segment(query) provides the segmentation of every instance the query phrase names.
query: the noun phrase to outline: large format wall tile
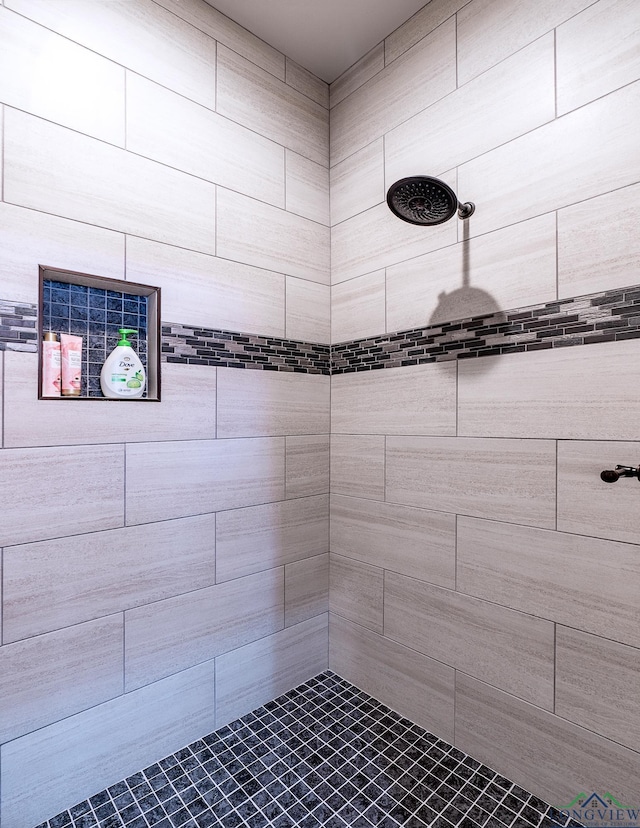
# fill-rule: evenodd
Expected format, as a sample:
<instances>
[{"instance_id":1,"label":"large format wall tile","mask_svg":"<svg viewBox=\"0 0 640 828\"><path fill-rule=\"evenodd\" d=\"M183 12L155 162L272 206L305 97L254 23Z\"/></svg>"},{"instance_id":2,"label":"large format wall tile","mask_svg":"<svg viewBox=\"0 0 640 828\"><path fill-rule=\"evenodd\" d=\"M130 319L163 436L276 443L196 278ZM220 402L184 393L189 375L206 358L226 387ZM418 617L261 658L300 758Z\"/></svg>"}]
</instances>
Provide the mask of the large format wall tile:
<instances>
[{"instance_id":1,"label":"large format wall tile","mask_svg":"<svg viewBox=\"0 0 640 828\"><path fill-rule=\"evenodd\" d=\"M207 366L162 364L162 403L151 402L127 406L127 418L114 417L113 403L106 400L86 402L38 401L34 394L38 373L37 358L31 353L6 352L5 361L5 386L6 390L4 446L11 447L66 445L147 441L151 438L158 441L214 438L215 432L216 372Z\"/></svg>"},{"instance_id":2,"label":"large format wall tile","mask_svg":"<svg viewBox=\"0 0 640 828\"><path fill-rule=\"evenodd\" d=\"M331 289L331 322L332 342L336 343L378 334L385 330L385 292L386 286L385 271L382 270L335 285Z\"/></svg>"},{"instance_id":3,"label":"large format wall tile","mask_svg":"<svg viewBox=\"0 0 640 828\"><path fill-rule=\"evenodd\" d=\"M217 513L216 519L216 581L221 582L328 552L328 496L321 496L292 500Z\"/></svg>"},{"instance_id":4,"label":"large format wall tile","mask_svg":"<svg viewBox=\"0 0 640 828\"><path fill-rule=\"evenodd\" d=\"M388 437L386 455L386 499L392 502L449 512L549 528L555 528L555 509L556 447L554 441L462 438Z\"/></svg>"},{"instance_id":5,"label":"large format wall tile","mask_svg":"<svg viewBox=\"0 0 640 828\"><path fill-rule=\"evenodd\" d=\"M330 286L294 277L286 276L286 338L317 343L330 343Z\"/></svg>"},{"instance_id":6,"label":"large format wall tile","mask_svg":"<svg viewBox=\"0 0 640 828\"><path fill-rule=\"evenodd\" d=\"M377 500L384 500L385 490L385 436L354 436L331 433L330 468L331 492L333 493Z\"/></svg>"},{"instance_id":7,"label":"large format wall tile","mask_svg":"<svg viewBox=\"0 0 640 828\"><path fill-rule=\"evenodd\" d=\"M603 482L600 478L601 470L614 469L617 464L635 466L638 462L638 442L606 442L587 440L583 441L563 441L558 443L558 529L578 534L636 543L640 542L640 513L637 507L638 485L634 479L623 479L613 484Z\"/></svg>"},{"instance_id":8,"label":"large format wall tile","mask_svg":"<svg viewBox=\"0 0 640 828\"><path fill-rule=\"evenodd\" d=\"M384 627L385 635L453 667L490 683L547 709L553 709L554 657L554 626L551 622L435 586L398 574L385 572Z\"/></svg>"},{"instance_id":9,"label":"large format wall tile","mask_svg":"<svg viewBox=\"0 0 640 828\"><path fill-rule=\"evenodd\" d=\"M286 437L285 461L286 487L286 498L300 498L315 495L328 493L330 482L330 439L328 435L294 436Z\"/></svg>"},{"instance_id":10,"label":"large format wall tile","mask_svg":"<svg viewBox=\"0 0 640 828\"><path fill-rule=\"evenodd\" d=\"M385 201L334 226L331 234L332 256L331 283L335 284L432 251L455 243L457 239L457 227L452 221L430 228L426 233L424 227L419 227L400 220L392 214Z\"/></svg>"},{"instance_id":11,"label":"large format wall tile","mask_svg":"<svg viewBox=\"0 0 640 828\"><path fill-rule=\"evenodd\" d=\"M331 224L334 225L384 201L385 194L384 183L384 140L380 138L332 167L330 171L331 201Z\"/></svg>"},{"instance_id":12,"label":"large format wall tile","mask_svg":"<svg viewBox=\"0 0 640 828\"><path fill-rule=\"evenodd\" d=\"M640 721L635 696L631 690L636 684L640 668L640 649L628 646L566 627L558 626L556 644L556 701L555 712L563 717L633 749L637 749L640 739Z\"/></svg>"},{"instance_id":13,"label":"large format wall tile","mask_svg":"<svg viewBox=\"0 0 640 828\"><path fill-rule=\"evenodd\" d=\"M456 365L454 361L446 364L401 367L374 371L339 375L332 379L332 430L339 433L453 435L456 428Z\"/></svg>"},{"instance_id":14,"label":"large format wall tile","mask_svg":"<svg viewBox=\"0 0 640 828\"><path fill-rule=\"evenodd\" d=\"M640 185L636 184L571 206L558 211L558 289L560 298L596 292L636 284L638 280L638 263L640 259L640 239L635 231L640 221Z\"/></svg>"},{"instance_id":15,"label":"large format wall tile","mask_svg":"<svg viewBox=\"0 0 640 828\"><path fill-rule=\"evenodd\" d=\"M560 4L551 0L521 0L516 5L507 0L474 0L459 10L457 18L458 53L458 82L462 84L509 56L574 15L590 4L593 0L565 0Z\"/></svg>"},{"instance_id":16,"label":"large format wall tile","mask_svg":"<svg viewBox=\"0 0 640 828\"><path fill-rule=\"evenodd\" d=\"M402 25L393 31L384 41L385 63L389 64L417 43L459 10L463 6L470 0L431 0L427 4Z\"/></svg>"},{"instance_id":17,"label":"large format wall tile","mask_svg":"<svg viewBox=\"0 0 640 828\"><path fill-rule=\"evenodd\" d=\"M457 529L457 590L557 622L640 647L640 613L637 600L640 588L640 552L638 546L508 524L459 517Z\"/></svg>"},{"instance_id":18,"label":"large format wall tile","mask_svg":"<svg viewBox=\"0 0 640 828\"><path fill-rule=\"evenodd\" d=\"M282 147L250 130L135 74L127 73L127 149L133 152L199 177L280 207L284 207L284 151Z\"/></svg>"},{"instance_id":19,"label":"large format wall tile","mask_svg":"<svg viewBox=\"0 0 640 828\"><path fill-rule=\"evenodd\" d=\"M221 438L325 433L329 431L330 381L328 376L274 371L218 369L217 437Z\"/></svg>"},{"instance_id":20,"label":"large format wall tile","mask_svg":"<svg viewBox=\"0 0 640 828\"><path fill-rule=\"evenodd\" d=\"M284 626L284 571L282 567L192 592L162 601L129 610L125 614L125 690L129 691L190 667L277 631Z\"/></svg>"},{"instance_id":21,"label":"large format wall tile","mask_svg":"<svg viewBox=\"0 0 640 828\"><path fill-rule=\"evenodd\" d=\"M329 174L326 167L287 149L286 154L286 209L294 213L325 225L330 225L329 182Z\"/></svg>"},{"instance_id":22,"label":"large format wall tile","mask_svg":"<svg viewBox=\"0 0 640 828\"><path fill-rule=\"evenodd\" d=\"M387 134L385 138L385 165L386 187L401 178L420 172L434 176L450 169L555 118L554 51L554 36L550 33L472 82L460 87ZM460 199L475 201L474 192L460 192ZM521 105L526 98L527 106Z\"/></svg>"},{"instance_id":23,"label":"large format wall tile","mask_svg":"<svg viewBox=\"0 0 640 828\"><path fill-rule=\"evenodd\" d=\"M600 0L557 28L557 61L558 113L562 114L636 80L640 74L640 6L633 0Z\"/></svg>"},{"instance_id":24,"label":"large format wall tile","mask_svg":"<svg viewBox=\"0 0 640 828\"><path fill-rule=\"evenodd\" d=\"M333 495L331 499L331 526L330 547L332 552L357 559L367 563L449 588L455 588L455 515L392 504Z\"/></svg>"},{"instance_id":25,"label":"large format wall tile","mask_svg":"<svg viewBox=\"0 0 640 828\"><path fill-rule=\"evenodd\" d=\"M124 232L210 253L215 253L215 186L209 183L34 117L9 109L5 113L5 201Z\"/></svg>"},{"instance_id":26,"label":"large format wall tile","mask_svg":"<svg viewBox=\"0 0 640 828\"><path fill-rule=\"evenodd\" d=\"M225 47L218 45L217 109L219 113L312 160L326 165L328 158L328 111L322 106Z\"/></svg>"},{"instance_id":27,"label":"large format wall tile","mask_svg":"<svg viewBox=\"0 0 640 828\"><path fill-rule=\"evenodd\" d=\"M331 165L335 164L371 142L454 89L456 85L455 54L455 20L450 20L410 49L400 58L349 96L333 107L331 125Z\"/></svg>"},{"instance_id":28,"label":"large format wall tile","mask_svg":"<svg viewBox=\"0 0 640 828\"><path fill-rule=\"evenodd\" d=\"M285 566L285 625L288 627L328 611L329 565L329 554L324 554L290 563Z\"/></svg>"},{"instance_id":29,"label":"large format wall tile","mask_svg":"<svg viewBox=\"0 0 640 828\"><path fill-rule=\"evenodd\" d=\"M325 284L330 283L329 264L329 229L318 223L224 189L219 188L217 196L218 221L217 228L218 256Z\"/></svg>"},{"instance_id":30,"label":"large format wall tile","mask_svg":"<svg viewBox=\"0 0 640 828\"><path fill-rule=\"evenodd\" d=\"M160 287L162 291L162 315L164 320L198 326L280 337L285 334L285 277L279 274L213 256L130 236L127 240L127 276L129 280Z\"/></svg>"},{"instance_id":31,"label":"large format wall tile","mask_svg":"<svg viewBox=\"0 0 640 828\"><path fill-rule=\"evenodd\" d=\"M381 634L383 630L383 584L384 574L383 570L339 555L330 554L330 580L329 601L330 611Z\"/></svg>"},{"instance_id":32,"label":"large format wall tile","mask_svg":"<svg viewBox=\"0 0 640 828\"><path fill-rule=\"evenodd\" d=\"M628 440L637 438L637 422L640 410L634 389L640 382L640 343L636 340L592 344L587 347L557 348L523 355L512 354L461 363L459 370L459 401L458 428L460 434L474 436L579 439L597 436L603 439Z\"/></svg>"},{"instance_id":33,"label":"large format wall tile","mask_svg":"<svg viewBox=\"0 0 640 828\"><path fill-rule=\"evenodd\" d=\"M385 59L384 54L384 43L380 42L362 57L330 85L330 104L332 108L384 68Z\"/></svg>"},{"instance_id":34,"label":"large format wall tile","mask_svg":"<svg viewBox=\"0 0 640 828\"><path fill-rule=\"evenodd\" d=\"M450 667L335 615L330 616L330 669L392 708L442 738L453 741L454 713L454 670Z\"/></svg>"},{"instance_id":35,"label":"large format wall tile","mask_svg":"<svg viewBox=\"0 0 640 828\"><path fill-rule=\"evenodd\" d=\"M287 84L323 106L329 109L329 87L328 83L322 80L294 61L287 57L285 64L285 79Z\"/></svg>"},{"instance_id":36,"label":"large format wall tile","mask_svg":"<svg viewBox=\"0 0 640 828\"><path fill-rule=\"evenodd\" d=\"M3 514L0 526L0 547L50 538L63 537L122 526L124 522L124 446L95 445L91 446L14 449L0 450L0 500Z\"/></svg>"},{"instance_id":37,"label":"large format wall tile","mask_svg":"<svg viewBox=\"0 0 640 828\"><path fill-rule=\"evenodd\" d=\"M59 629L215 584L215 515L202 515L157 523L98 532L73 537L15 546L4 550L4 644L52 630Z\"/></svg>"},{"instance_id":38,"label":"large format wall tile","mask_svg":"<svg viewBox=\"0 0 640 828\"><path fill-rule=\"evenodd\" d=\"M250 439L195 441L182 441L132 444L127 447L127 521L129 525L252 505L284 499L284 438L256 438Z\"/></svg>"},{"instance_id":39,"label":"large format wall tile","mask_svg":"<svg viewBox=\"0 0 640 828\"><path fill-rule=\"evenodd\" d=\"M7 0L4 5L34 20L83 46L210 108L215 109L215 41L150 0L118 0L106 3L88 3L84 0Z\"/></svg>"},{"instance_id":40,"label":"large format wall tile","mask_svg":"<svg viewBox=\"0 0 640 828\"><path fill-rule=\"evenodd\" d=\"M529 218L637 182L640 171L640 144L635 140L634 127L640 116L640 83L635 83L575 111L461 166L458 172L458 192L473 195L473 201L481 207L469 221L470 232L475 235Z\"/></svg>"},{"instance_id":41,"label":"large format wall tile","mask_svg":"<svg viewBox=\"0 0 640 828\"><path fill-rule=\"evenodd\" d=\"M313 618L216 658L216 723L219 727L271 700L327 668L327 615L321 615Z\"/></svg>"},{"instance_id":42,"label":"large format wall tile","mask_svg":"<svg viewBox=\"0 0 640 828\"><path fill-rule=\"evenodd\" d=\"M0 57L0 100L7 105L18 108L68 127L118 145L124 146L124 130L125 76L123 68L68 40L6 9L0 11L0 39L4 43Z\"/></svg>"},{"instance_id":43,"label":"large format wall tile","mask_svg":"<svg viewBox=\"0 0 640 828\"><path fill-rule=\"evenodd\" d=\"M211 6L198 0L155 0L161 5L208 35L282 80L285 78L285 57L270 45Z\"/></svg>"},{"instance_id":44,"label":"large format wall tile","mask_svg":"<svg viewBox=\"0 0 640 828\"><path fill-rule=\"evenodd\" d=\"M549 214L471 239L387 268L386 301L386 331L391 332L451 321L549 301L556 299L556 222L554 214Z\"/></svg>"},{"instance_id":45,"label":"large format wall tile","mask_svg":"<svg viewBox=\"0 0 640 828\"><path fill-rule=\"evenodd\" d=\"M0 647L0 742L6 742L119 695L123 692L123 616L117 615L73 627L13 644Z\"/></svg>"},{"instance_id":46,"label":"large format wall tile","mask_svg":"<svg viewBox=\"0 0 640 828\"><path fill-rule=\"evenodd\" d=\"M207 663L110 701L3 745L0 752L1 758L3 825L19 827L33 825L111 785L215 729L213 663Z\"/></svg>"},{"instance_id":47,"label":"large format wall tile","mask_svg":"<svg viewBox=\"0 0 640 828\"><path fill-rule=\"evenodd\" d=\"M640 801L640 755L636 752L625 748L535 706L459 673L456 678L456 734L457 746L543 799L560 807L569 803L581 791L607 791L624 803Z\"/></svg>"},{"instance_id":48,"label":"large format wall tile","mask_svg":"<svg viewBox=\"0 0 640 828\"><path fill-rule=\"evenodd\" d=\"M104 229L0 202L0 298L38 303L38 264L119 279L124 278L125 253L125 235Z\"/></svg>"}]
</instances>

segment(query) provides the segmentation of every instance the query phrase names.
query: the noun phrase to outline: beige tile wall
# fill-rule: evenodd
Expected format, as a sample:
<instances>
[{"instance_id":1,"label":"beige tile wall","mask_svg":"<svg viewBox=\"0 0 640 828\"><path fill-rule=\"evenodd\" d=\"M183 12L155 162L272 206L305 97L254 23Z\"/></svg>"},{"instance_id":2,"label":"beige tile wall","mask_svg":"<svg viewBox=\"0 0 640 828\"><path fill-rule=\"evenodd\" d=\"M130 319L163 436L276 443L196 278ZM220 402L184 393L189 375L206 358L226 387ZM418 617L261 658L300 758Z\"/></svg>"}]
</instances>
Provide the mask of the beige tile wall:
<instances>
[{"instance_id":1,"label":"beige tile wall","mask_svg":"<svg viewBox=\"0 0 640 828\"><path fill-rule=\"evenodd\" d=\"M599 469L638 461L634 409L636 346L630 342L334 378L329 475L329 383L322 378L186 366L167 366L164 403L119 421L106 405L75 402L67 417L34 397L35 357L0 352L3 621L0 655L2 674L1 819L8 828L34 824L322 670L327 665L327 606L332 619L331 665L356 684L557 805L584 789L610 791L622 800L639 798L638 726L629 687L638 676L637 562L640 558L633 481L601 484ZM12 46L0 56L0 90L3 154L0 212L0 298L36 301L38 263L161 285L167 321L329 342L329 285L334 284L334 337L341 339L425 324L450 291L459 317L476 312L477 291L500 309L637 282L638 80L637 4L626 0L469 0L434 0L328 87L201 0L137 0L89 5L84 0L3 0L0 30ZM385 187L404 174L439 174L478 210L465 228L455 220L437 228L413 228L393 218L384 203ZM328 478L334 503L329 602L327 598ZM253 604L250 616L237 617L237 601ZM126 659L116 645L128 628ZM593 681L618 669L616 682Z\"/></svg>"},{"instance_id":2,"label":"beige tile wall","mask_svg":"<svg viewBox=\"0 0 640 828\"><path fill-rule=\"evenodd\" d=\"M326 668L328 656L329 377L164 363L161 404L37 401L37 355L0 351L0 562L2 603L0 650L0 821L4 828L29 828ZM164 321L328 344L330 339L328 86L201 0L117 0L110 2L16 0L0 4L0 299L37 302L38 264L159 286Z\"/></svg>"},{"instance_id":3,"label":"beige tile wall","mask_svg":"<svg viewBox=\"0 0 640 828\"><path fill-rule=\"evenodd\" d=\"M640 801L640 757L636 689L640 676L640 526L637 481L601 482L601 470L640 461L638 339L343 375L332 377L330 664L347 678L555 805L567 804L581 791L608 790L623 801ZM631 0L433 0L331 85L332 329L335 343L639 283L640 153L636 129L640 116L639 5ZM384 192L395 180L408 175L439 175L477 208L470 220L417 229L391 216Z\"/></svg>"}]
</instances>

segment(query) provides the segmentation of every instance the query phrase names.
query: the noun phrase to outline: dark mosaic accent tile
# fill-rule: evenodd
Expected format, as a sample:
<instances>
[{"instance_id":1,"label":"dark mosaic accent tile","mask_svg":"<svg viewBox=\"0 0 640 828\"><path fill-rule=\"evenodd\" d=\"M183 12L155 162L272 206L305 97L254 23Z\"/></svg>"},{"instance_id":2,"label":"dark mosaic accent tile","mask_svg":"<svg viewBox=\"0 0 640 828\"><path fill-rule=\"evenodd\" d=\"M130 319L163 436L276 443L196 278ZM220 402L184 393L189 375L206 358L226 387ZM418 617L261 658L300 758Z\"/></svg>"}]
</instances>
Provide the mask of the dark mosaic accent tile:
<instances>
[{"instance_id":1,"label":"dark mosaic accent tile","mask_svg":"<svg viewBox=\"0 0 640 828\"><path fill-rule=\"evenodd\" d=\"M171 323L162 322L162 360L169 362L178 362L223 367L286 371L328 375L330 371L330 346L299 341L213 329L206 329Z\"/></svg>"},{"instance_id":2,"label":"dark mosaic accent tile","mask_svg":"<svg viewBox=\"0 0 640 828\"><path fill-rule=\"evenodd\" d=\"M400 828L557 828L559 813L520 787L402 717L331 672L326 672L243 717L63 812L37 828L220 828L321 828Z\"/></svg>"},{"instance_id":3,"label":"dark mosaic accent tile","mask_svg":"<svg viewBox=\"0 0 640 828\"><path fill-rule=\"evenodd\" d=\"M640 288L635 286L581 297L573 297L526 308L502 311L484 316L465 319L442 325L434 325L341 343L331 348L331 374L367 371L373 369L426 364L431 362L499 355L628 339L640 337Z\"/></svg>"},{"instance_id":4,"label":"dark mosaic accent tile","mask_svg":"<svg viewBox=\"0 0 640 828\"><path fill-rule=\"evenodd\" d=\"M27 352L37 352L38 346L35 330L37 310L37 306L33 304L0 299L0 350L13 350Z\"/></svg>"}]
</instances>

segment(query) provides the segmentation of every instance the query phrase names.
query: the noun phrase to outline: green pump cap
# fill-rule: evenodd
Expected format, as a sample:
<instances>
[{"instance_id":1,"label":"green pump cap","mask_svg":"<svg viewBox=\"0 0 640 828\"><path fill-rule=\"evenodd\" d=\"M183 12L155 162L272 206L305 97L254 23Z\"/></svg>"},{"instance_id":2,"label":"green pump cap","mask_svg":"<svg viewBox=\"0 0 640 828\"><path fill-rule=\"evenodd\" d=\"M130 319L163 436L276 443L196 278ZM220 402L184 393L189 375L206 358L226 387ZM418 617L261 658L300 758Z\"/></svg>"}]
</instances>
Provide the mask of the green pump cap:
<instances>
[{"instance_id":1,"label":"green pump cap","mask_svg":"<svg viewBox=\"0 0 640 828\"><path fill-rule=\"evenodd\" d=\"M131 347L131 344L127 338L128 335L135 334L139 333L137 329L118 329L118 333L119 333L121 337L117 344L119 346L125 345Z\"/></svg>"}]
</instances>

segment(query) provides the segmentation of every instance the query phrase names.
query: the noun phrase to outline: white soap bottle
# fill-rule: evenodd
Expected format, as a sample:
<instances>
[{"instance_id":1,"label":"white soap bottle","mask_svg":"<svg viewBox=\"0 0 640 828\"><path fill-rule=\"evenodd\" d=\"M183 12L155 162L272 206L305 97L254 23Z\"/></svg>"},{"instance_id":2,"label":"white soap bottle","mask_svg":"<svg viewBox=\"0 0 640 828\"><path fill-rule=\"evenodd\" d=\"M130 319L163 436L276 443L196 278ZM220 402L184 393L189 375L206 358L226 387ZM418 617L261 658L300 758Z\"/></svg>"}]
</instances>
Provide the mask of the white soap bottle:
<instances>
[{"instance_id":1,"label":"white soap bottle","mask_svg":"<svg viewBox=\"0 0 640 828\"><path fill-rule=\"evenodd\" d=\"M134 399L142 397L145 389L146 378L143 365L127 338L129 335L139 333L134 329L119 329L120 339L102 367L100 379L102 392L105 397L110 398Z\"/></svg>"}]
</instances>

